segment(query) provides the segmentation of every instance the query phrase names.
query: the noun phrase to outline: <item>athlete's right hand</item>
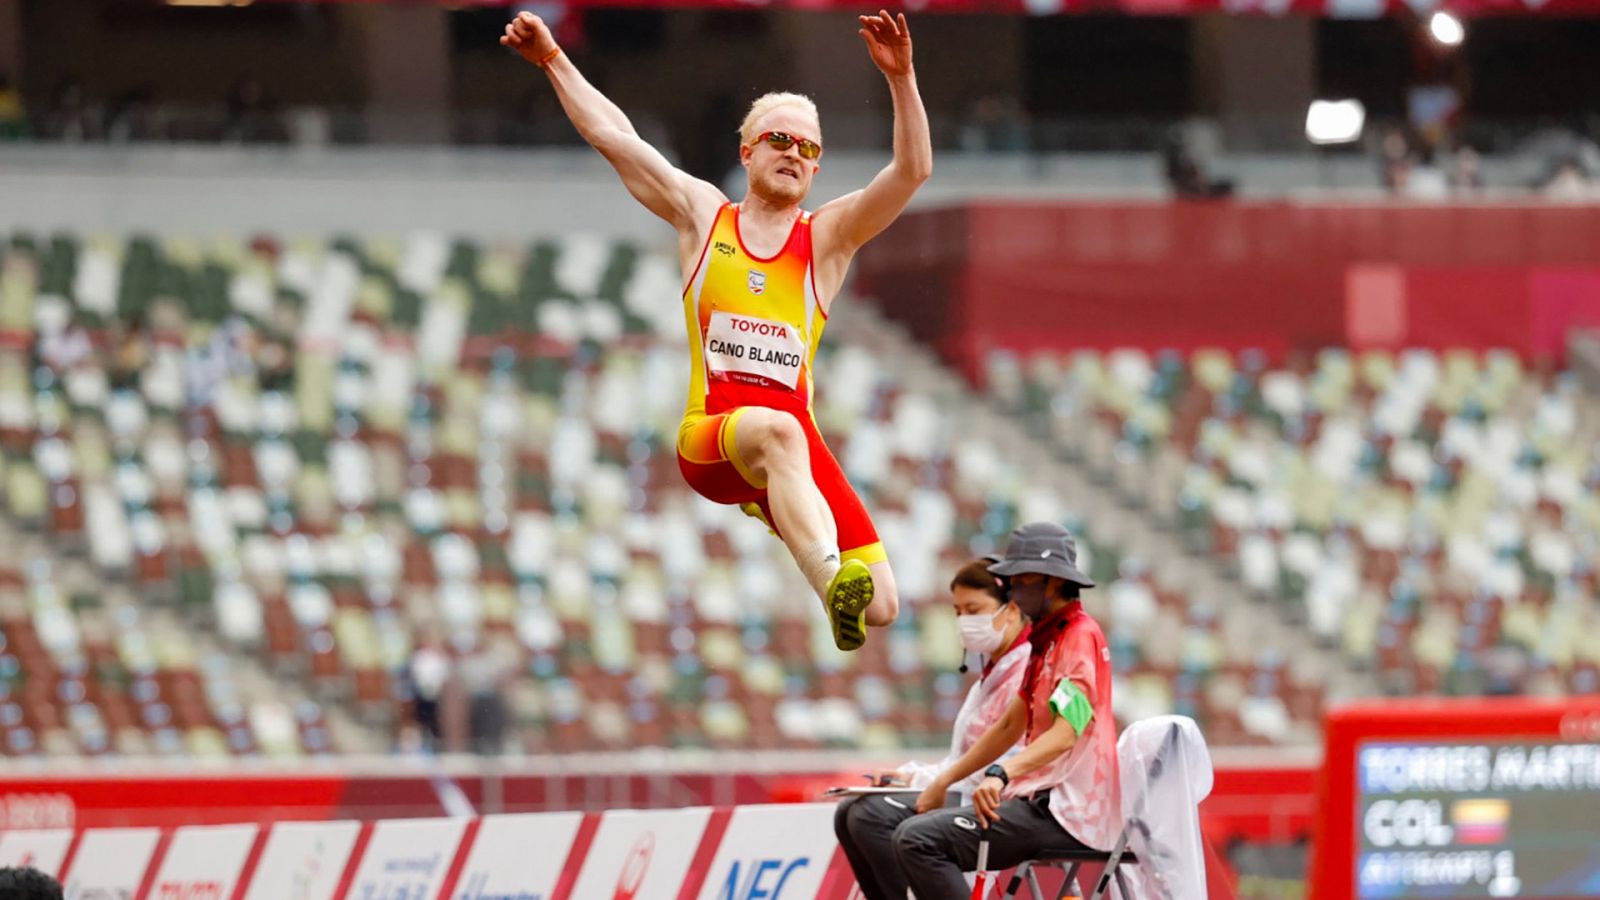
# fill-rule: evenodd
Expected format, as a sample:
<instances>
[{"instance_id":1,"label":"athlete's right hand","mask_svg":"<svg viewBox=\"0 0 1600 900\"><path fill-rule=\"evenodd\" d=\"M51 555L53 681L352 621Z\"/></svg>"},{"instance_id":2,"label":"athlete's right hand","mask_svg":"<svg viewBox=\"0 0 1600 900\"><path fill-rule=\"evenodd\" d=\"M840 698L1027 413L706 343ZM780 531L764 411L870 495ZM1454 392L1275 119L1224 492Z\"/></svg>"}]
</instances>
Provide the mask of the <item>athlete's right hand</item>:
<instances>
[{"instance_id":1,"label":"athlete's right hand","mask_svg":"<svg viewBox=\"0 0 1600 900\"><path fill-rule=\"evenodd\" d=\"M946 800L947 786L936 780L926 788L918 797L916 807L918 813L924 813L944 807Z\"/></svg>"},{"instance_id":2,"label":"athlete's right hand","mask_svg":"<svg viewBox=\"0 0 1600 900\"><path fill-rule=\"evenodd\" d=\"M501 44L516 50L524 59L537 64L558 47L548 27L540 17L528 12L520 12L505 28L505 33L500 40Z\"/></svg>"}]
</instances>

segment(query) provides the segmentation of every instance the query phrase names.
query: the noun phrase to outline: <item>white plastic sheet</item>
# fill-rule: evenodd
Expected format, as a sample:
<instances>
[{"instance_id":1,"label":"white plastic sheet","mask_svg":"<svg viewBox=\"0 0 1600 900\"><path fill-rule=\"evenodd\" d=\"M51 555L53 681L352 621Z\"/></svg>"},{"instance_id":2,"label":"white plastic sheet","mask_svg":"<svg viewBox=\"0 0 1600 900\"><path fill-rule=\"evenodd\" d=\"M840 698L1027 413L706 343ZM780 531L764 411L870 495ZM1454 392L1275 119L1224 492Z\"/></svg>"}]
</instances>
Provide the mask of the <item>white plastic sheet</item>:
<instances>
[{"instance_id":1,"label":"white plastic sheet","mask_svg":"<svg viewBox=\"0 0 1600 900\"><path fill-rule=\"evenodd\" d=\"M1213 771L1208 749L1196 722L1185 716L1161 716L1135 722L1126 728L1118 742L1123 794L1123 811L1128 830L1128 847L1139 863L1122 868L1134 900L1206 900L1205 855L1197 808L1213 786Z\"/></svg>"}]
</instances>

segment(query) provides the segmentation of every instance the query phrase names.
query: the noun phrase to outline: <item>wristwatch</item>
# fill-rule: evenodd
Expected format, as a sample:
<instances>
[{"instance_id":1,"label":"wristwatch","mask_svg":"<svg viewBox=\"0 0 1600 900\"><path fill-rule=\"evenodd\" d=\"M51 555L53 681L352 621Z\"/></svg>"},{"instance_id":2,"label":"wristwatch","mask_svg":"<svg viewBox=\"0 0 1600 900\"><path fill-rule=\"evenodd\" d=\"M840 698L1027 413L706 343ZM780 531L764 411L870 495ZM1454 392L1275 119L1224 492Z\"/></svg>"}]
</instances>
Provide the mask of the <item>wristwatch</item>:
<instances>
[{"instance_id":1,"label":"wristwatch","mask_svg":"<svg viewBox=\"0 0 1600 900\"><path fill-rule=\"evenodd\" d=\"M1009 777L1003 766L999 764L991 764L984 772L984 776L997 778L1002 781L1003 785L1009 785Z\"/></svg>"}]
</instances>

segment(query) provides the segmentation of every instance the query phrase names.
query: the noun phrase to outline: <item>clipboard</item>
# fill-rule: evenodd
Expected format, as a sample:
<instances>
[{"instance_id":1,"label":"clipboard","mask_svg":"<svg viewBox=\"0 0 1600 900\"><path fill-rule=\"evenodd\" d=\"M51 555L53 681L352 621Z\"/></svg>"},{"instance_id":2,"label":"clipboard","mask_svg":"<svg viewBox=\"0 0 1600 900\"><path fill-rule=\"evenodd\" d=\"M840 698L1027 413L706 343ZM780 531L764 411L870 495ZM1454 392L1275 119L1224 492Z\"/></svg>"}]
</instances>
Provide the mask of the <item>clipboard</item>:
<instances>
[{"instance_id":1,"label":"clipboard","mask_svg":"<svg viewBox=\"0 0 1600 900\"><path fill-rule=\"evenodd\" d=\"M905 785L895 786L863 786L836 786L826 790L825 796L832 797L886 794L921 793L918 790Z\"/></svg>"}]
</instances>

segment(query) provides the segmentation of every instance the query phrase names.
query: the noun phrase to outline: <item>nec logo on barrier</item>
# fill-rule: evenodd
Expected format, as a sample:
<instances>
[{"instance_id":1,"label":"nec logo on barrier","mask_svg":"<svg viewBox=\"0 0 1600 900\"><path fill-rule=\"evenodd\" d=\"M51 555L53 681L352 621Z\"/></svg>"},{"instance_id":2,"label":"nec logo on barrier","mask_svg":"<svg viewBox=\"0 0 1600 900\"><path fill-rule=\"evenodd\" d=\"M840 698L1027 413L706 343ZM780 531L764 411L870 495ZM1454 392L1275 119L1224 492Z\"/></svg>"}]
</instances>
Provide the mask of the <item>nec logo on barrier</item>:
<instances>
[{"instance_id":1,"label":"nec logo on barrier","mask_svg":"<svg viewBox=\"0 0 1600 900\"><path fill-rule=\"evenodd\" d=\"M786 882L794 872L809 865L809 857L802 857L793 860L765 859L747 861L743 870L739 861L733 861L716 900L779 900Z\"/></svg>"}]
</instances>

